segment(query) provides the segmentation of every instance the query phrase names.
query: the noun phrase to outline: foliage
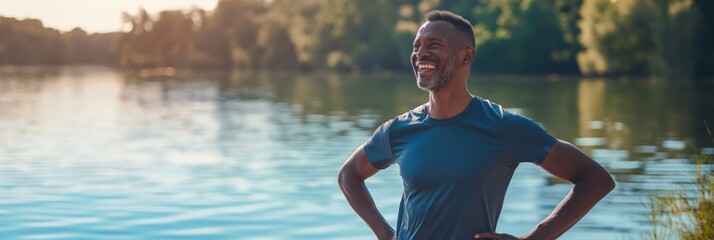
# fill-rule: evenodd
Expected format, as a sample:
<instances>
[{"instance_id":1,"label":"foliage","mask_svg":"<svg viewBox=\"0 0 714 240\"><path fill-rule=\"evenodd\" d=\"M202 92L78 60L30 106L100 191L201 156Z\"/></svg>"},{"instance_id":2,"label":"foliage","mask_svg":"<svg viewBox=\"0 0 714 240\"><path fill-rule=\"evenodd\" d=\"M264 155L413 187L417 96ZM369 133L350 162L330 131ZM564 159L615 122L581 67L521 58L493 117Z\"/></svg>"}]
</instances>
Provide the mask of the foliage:
<instances>
[{"instance_id":1,"label":"foliage","mask_svg":"<svg viewBox=\"0 0 714 240\"><path fill-rule=\"evenodd\" d=\"M66 58L65 62L77 64L116 64L117 55L112 50L112 43L119 33L96 33L88 34L83 30L79 28L76 28L71 31L64 34L64 37L67 41L69 52L69 54Z\"/></svg>"},{"instance_id":2,"label":"foliage","mask_svg":"<svg viewBox=\"0 0 714 240\"><path fill-rule=\"evenodd\" d=\"M62 62L68 55L67 43L59 31L51 29L45 28L40 20L28 19L19 21L13 18L0 17L0 64L28 64L32 63L47 64L57 64Z\"/></svg>"},{"instance_id":3,"label":"foliage","mask_svg":"<svg viewBox=\"0 0 714 240\"><path fill-rule=\"evenodd\" d=\"M577 31L571 24L577 17L574 12L580 1L501 1L489 0L475 7L475 32L478 43L477 50L476 67L487 72L538 73L576 73L575 55L580 47L573 37Z\"/></svg>"},{"instance_id":4,"label":"foliage","mask_svg":"<svg viewBox=\"0 0 714 240\"><path fill-rule=\"evenodd\" d=\"M676 234L679 238L684 239L705 240L714 239L714 196L712 190L714 187L714 179L712 176L712 168L704 169L706 163L711 164L712 159L707 155L696 157L696 193L694 196L690 193L683 190L679 192L663 194L659 196L653 196L648 204L650 209L650 218L654 228L650 237L653 239L669 239L671 233Z\"/></svg>"},{"instance_id":5,"label":"foliage","mask_svg":"<svg viewBox=\"0 0 714 240\"><path fill-rule=\"evenodd\" d=\"M534 0L512 1L491 0L469 1L425 0L368 0L360 1L338 0L331 1L311 0L221 0L213 10L193 9L163 11L153 15L140 8L136 14L123 13L124 28L118 33L90 35L80 29L65 33L44 27L40 21L0 18L0 64L118 63L127 67L138 68L163 66L200 68L207 67L269 70L278 69L301 70L372 71L410 71L411 44L425 13L433 9L444 9L453 11L472 21L477 43L477 54L473 70L479 72L533 74L581 74L589 75L646 74L671 78L714 75L714 49L709 42L714 41L714 17L703 13L714 10L713 1L701 0Z\"/></svg>"},{"instance_id":6,"label":"foliage","mask_svg":"<svg viewBox=\"0 0 714 240\"><path fill-rule=\"evenodd\" d=\"M187 12L177 11L162 11L155 21L145 10L141 9L135 17L124 12L122 16L124 23L130 27L127 32L122 32L118 38L116 44L120 57L121 65L141 67L170 66L175 66L179 67L186 66L187 62L188 53L191 49L191 45L194 37L194 16L200 17L200 12L193 10Z\"/></svg>"},{"instance_id":7,"label":"foliage","mask_svg":"<svg viewBox=\"0 0 714 240\"><path fill-rule=\"evenodd\" d=\"M665 77L688 77L694 75L695 45L697 37L697 28L701 24L699 10L692 0L592 0L585 2L581 10L583 18L580 26L583 32L580 39L586 50L578 55L578 62L583 74L650 74Z\"/></svg>"},{"instance_id":8,"label":"foliage","mask_svg":"<svg viewBox=\"0 0 714 240\"><path fill-rule=\"evenodd\" d=\"M714 12L714 1L708 0L694 0L694 4L697 9L701 19L696 26L695 32L697 33L694 46L695 52L695 57L694 74L699 77L710 76L714 76L714 50L714 44L710 44L714 41L714 14L710 14Z\"/></svg>"},{"instance_id":9,"label":"foliage","mask_svg":"<svg viewBox=\"0 0 714 240\"><path fill-rule=\"evenodd\" d=\"M30 64L53 64L76 63L110 64L115 63L116 55L111 52L111 44L117 33L89 34L78 28L64 34L56 30L44 27L41 21L33 19L18 20L13 18L0 17L0 65L13 64L17 65Z\"/></svg>"},{"instance_id":10,"label":"foliage","mask_svg":"<svg viewBox=\"0 0 714 240\"><path fill-rule=\"evenodd\" d=\"M710 155L703 154L694 157L696 169L695 174L695 184L696 190L693 195L691 191L687 192L686 187L675 193L667 193L656 196L652 196L648 204L650 211L649 217L653 224L653 228L651 238L655 240L667 238L669 232L673 232L682 239L707 240L714 239L714 176L711 174L714 173L714 158ZM704 127L713 144L714 142L714 137L709 126L708 122L704 120Z\"/></svg>"}]
</instances>

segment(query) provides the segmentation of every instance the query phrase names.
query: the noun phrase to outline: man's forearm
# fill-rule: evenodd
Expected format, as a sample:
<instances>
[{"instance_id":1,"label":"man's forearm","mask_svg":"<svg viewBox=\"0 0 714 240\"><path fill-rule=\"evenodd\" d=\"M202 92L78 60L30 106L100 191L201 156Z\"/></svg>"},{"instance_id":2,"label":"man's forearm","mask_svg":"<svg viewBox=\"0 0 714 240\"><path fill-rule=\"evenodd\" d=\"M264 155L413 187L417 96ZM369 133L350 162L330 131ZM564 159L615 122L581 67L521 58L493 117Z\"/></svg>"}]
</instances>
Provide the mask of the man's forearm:
<instances>
[{"instance_id":1,"label":"man's forearm","mask_svg":"<svg viewBox=\"0 0 714 240\"><path fill-rule=\"evenodd\" d=\"M561 235L569 229L578 221L600 200L611 191L614 186L613 184L602 184L611 182L613 180L607 176L607 179L590 179L586 181L579 182L575 184L569 193L556 207L551 214L536 227L532 229L529 233L524 236L527 239L555 239Z\"/></svg>"},{"instance_id":2,"label":"man's forearm","mask_svg":"<svg viewBox=\"0 0 714 240\"><path fill-rule=\"evenodd\" d=\"M354 210L366 223L372 230L379 239L393 239L395 234L393 229L379 212L364 182L364 181L349 176L341 175L339 179L339 185L348 202Z\"/></svg>"}]
</instances>

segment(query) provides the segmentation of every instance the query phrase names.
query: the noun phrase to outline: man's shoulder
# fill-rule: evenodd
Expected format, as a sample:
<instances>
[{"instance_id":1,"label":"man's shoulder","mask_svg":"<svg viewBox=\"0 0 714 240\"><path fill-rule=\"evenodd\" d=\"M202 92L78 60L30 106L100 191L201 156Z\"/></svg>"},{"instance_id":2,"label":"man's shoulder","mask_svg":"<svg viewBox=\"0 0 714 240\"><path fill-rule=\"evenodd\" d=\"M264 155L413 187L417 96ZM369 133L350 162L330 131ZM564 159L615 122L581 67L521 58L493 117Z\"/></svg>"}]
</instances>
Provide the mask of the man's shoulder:
<instances>
[{"instance_id":1,"label":"man's shoulder","mask_svg":"<svg viewBox=\"0 0 714 240\"><path fill-rule=\"evenodd\" d=\"M401 125L402 124L412 124L422 122L426 119L427 115L428 115L426 111L426 103L424 103L416 107L397 116L392 120L393 124Z\"/></svg>"},{"instance_id":2,"label":"man's shoulder","mask_svg":"<svg viewBox=\"0 0 714 240\"><path fill-rule=\"evenodd\" d=\"M388 120L380 125L379 129L386 132L390 132L392 128L399 128L419 123L423 123L426 118L427 114L425 108L425 104L422 104L408 111L396 116L393 118Z\"/></svg>"},{"instance_id":3,"label":"man's shoulder","mask_svg":"<svg viewBox=\"0 0 714 240\"><path fill-rule=\"evenodd\" d=\"M489 100L490 99L485 99L477 96L473 98L481 107L483 113L487 114L493 117L503 119L506 115L507 111L499 104Z\"/></svg>"}]
</instances>

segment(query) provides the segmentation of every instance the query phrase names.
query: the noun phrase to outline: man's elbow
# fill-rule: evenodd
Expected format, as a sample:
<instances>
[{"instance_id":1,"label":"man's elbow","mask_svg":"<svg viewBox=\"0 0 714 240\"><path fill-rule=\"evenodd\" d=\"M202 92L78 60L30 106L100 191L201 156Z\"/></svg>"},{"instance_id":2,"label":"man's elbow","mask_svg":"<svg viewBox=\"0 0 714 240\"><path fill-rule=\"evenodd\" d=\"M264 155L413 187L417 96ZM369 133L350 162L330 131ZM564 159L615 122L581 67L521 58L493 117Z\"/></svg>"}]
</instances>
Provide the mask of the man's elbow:
<instances>
[{"instance_id":1,"label":"man's elbow","mask_svg":"<svg viewBox=\"0 0 714 240\"><path fill-rule=\"evenodd\" d=\"M345 181L346 175L346 173L344 168L343 168L338 172L337 179L338 185L339 185L341 189L346 180Z\"/></svg>"},{"instance_id":2,"label":"man's elbow","mask_svg":"<svg viewBox=\"0 0 714 240\"><path fill-rule=\"evenodd\" d=\"M347 168L345 167L343 167L339 172L337 176L337 182L341 189L347 184L348 184L354 180L355 178L355 174Z\"/></svg>"},{"instance_id":3,"label":"man's elbow","mask_svg":"<svg viewBox=\"0 0 714 240\"><path fill-rule=\"evenodd\" d=\"M608 172L603 170L604 171L598 171L590 172L572 183L583 186L591 192L600 195L604 196L611 192L616 186L616 184L612 176Z\"/></svg>"},{"instance_id":4,"label":"man's elbow","mask_svg":"<svg viewBox=\"0 0 714 240\"><path fill-rule=\"evenodd\" d=\"M589 185L595 190L604 196L611 192L616 186L616 183L611 175L605 171L604 173L597 175L597 177L593 178L592 185Z\"/></svg>"},{"instance_id":5,"label":"man's elbow","mask_svg":"<svg viewBox=\"0 0 714 240\"><path fill-rule=\"evenodd\" d=\"M616 187L616 183L613 178L613 177L608 174L603 182L606 194L610 192Z\"/></svg>"}]
</instances>

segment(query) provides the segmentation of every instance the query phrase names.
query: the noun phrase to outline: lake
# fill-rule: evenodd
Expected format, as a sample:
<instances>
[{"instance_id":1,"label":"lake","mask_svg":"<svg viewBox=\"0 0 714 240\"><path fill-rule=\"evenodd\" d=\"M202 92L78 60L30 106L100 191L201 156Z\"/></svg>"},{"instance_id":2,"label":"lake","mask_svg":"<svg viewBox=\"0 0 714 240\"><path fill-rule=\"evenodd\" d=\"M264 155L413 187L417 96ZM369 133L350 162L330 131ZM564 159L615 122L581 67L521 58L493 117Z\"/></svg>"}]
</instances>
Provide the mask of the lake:
<instances>
[{"instance_id":1,"label":"lake","mask_svg":"<svg viewBox=\"0 0 714 240\"><path fill-rule=\"evenodd\" d=\"M374 239L370 230L350 208L336 185L336 175L343 162L381 123L428 100L427 94L417 88L411 74L367 74L363 75L213 72L178 73L172 76L155 76L152 72L127 73L107 67L0 67L0 239ZM562 238L567 239L638 239L650 229L646 204L649 195L659 190L676 190L693 181L691 153L714 152L702 122L706 117L714 125L714 88L709 84L649 80L503 76L471 75L469 87L472 93L536 120L555 137L574 143L608 169L619 185ZM534 164L521 164L513 177L496 231L521 235L541 221L570 190L571 184L553 178ZM382 213L395 226L402 185L396 165L368 179L368 185Z\"/></svg>"}]
</instances>

